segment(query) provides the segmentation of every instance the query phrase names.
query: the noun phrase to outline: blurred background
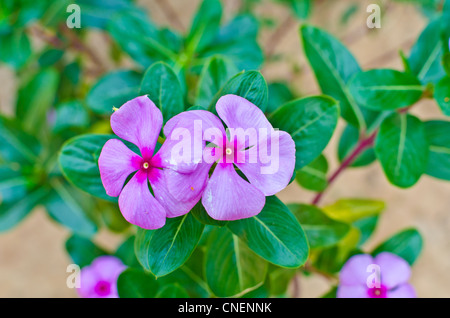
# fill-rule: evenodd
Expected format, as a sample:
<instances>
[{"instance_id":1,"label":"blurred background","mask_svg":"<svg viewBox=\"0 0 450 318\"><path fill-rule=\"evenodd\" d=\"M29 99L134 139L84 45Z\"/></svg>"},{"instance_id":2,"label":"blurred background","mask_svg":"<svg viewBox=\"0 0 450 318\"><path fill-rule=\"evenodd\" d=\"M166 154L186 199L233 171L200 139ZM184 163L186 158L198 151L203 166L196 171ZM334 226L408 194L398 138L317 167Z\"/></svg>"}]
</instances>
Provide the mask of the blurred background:
<instances>
[{"instance_id":1,"label":"blurred background","mask_svg":"<svg viewBox=\"0 0 450 318\"><path fill-rule=\"evenodd\" d=\"M412 226L417 227L424 238L424 248L421 256L413 268L412 283L416 288L419 297L450 297L450 183L424 176L412 189L402 190L390 185L386 179L378 162L367 167L350 169L343 173L325 195L323 204L331 203L340 198L371 198L385 201L387 207L381 217L374 236L368 242L367 247L371 248L402 229ZM363 69L382 68L403 69L398 50L409 54L412 45L427 23L427 19L414 5L391 1L315 0L309 23L323 28L339 38L350 50L358 60ZM49 219L42 209L38 208L17 227L0 235L0 297L75 297L77 292L66 287L66 268L71 262L63 246L70 233ZM320 93L313 74L305 59L298 33L299 21L293 18L288 8L269 1L259 1L254 7L254 14L267 23L267 27L261 28L259 42L266 54L272 56L271 62L264 65L261 72L268 81L280 80L289 82L297 95L304 96ZM146 10L156 24L170 26L182 33L189 29L192 17L198 5L199 0L137 0L137 4ZM13 71L4 65L0 65L0 111L7 114L12 112L16 100L17 82ZM317 297L328 291L330 286L324 278L313 276L299 278L299 297ZM315 194L301 188L294 182L278 196L286 203L309 203ZM88 34L88 44L107 67L114 68L106 51L107 39L98 32L93 31ZM444 118L433 101L425 100L411 111L424 120ZM381 29L367 29L366 22L368 15L365 8L372 3L380 3L382 8ZM336 151L338 138L344 126L342 122L325 152L332 170L337 166ZM119 237L102 230L94 240L107 248L115 248L119 242ZM225 20L242 5L242 0L223 0ZM33 45L43 45L34 39Z\"/></svg>"}]
</instances>

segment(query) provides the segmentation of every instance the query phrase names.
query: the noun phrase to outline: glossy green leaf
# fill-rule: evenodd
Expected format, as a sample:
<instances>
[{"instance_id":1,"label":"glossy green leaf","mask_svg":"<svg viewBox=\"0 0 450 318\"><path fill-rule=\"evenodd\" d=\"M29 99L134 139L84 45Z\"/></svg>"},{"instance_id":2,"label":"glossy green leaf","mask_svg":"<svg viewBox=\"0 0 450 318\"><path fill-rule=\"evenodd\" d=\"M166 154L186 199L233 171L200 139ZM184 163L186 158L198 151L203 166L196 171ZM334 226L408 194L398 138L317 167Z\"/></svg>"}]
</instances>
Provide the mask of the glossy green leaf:
<instances>
[{"instance_id":1,"label":"glossy green leaf","mask_svg":"<svg viewBox=\"0 0 450 318\"><path fill-rule=\"evenodd\" d=\"M385 209L385 205L383 201L374 200L366 199L341 199L330 205L323 207L323 211L331 218L340 221L348 223L352 223L356 221L364 218L378 215Z\"/></svg>"},{"instance_id":2,"label":"glossy green leaf","mask_svg":"<svg viewBox=\"0 0 450 318\"><path fill-rule=\"evenodd\" d=\"M189 295L187 291L182 287L178 284L172 284L174 285L169 285L162 287L159 291L156 296L156 298L189 298Z\"/></svg>"},{"instance_id":3,"label":"glossy green leaf","mask_svg":"<svg viewBox=\"0 0 450 318\"><path fill-rule=\"evenodd\" d=\"M89 134L78 136L67 141L62 148L59 157L59 161L61 169L64 175L69 181L82 190L94 196L114 202L118 200L107 195L102 183L98 166L98 158L103 146L109 139L118 137L111 135L102 135Z\"/></svg>"},{"instance_id":4,"label":"glossy green leaf","mask_svg":"<svg viewBox=\"0 0 450 318\"><path fill-rule=\"evenodd\" d=\"M420 81L425 84L431 82L436 83L445 73L441 64L442 54L441 29L441 19L436 19L429 23L427 27L423 31L414 45L411 50L411 54L408 60L412 73L417 76Z\"/></svg>"},{"instance_id":5,"label":"glossy green leaf","mask_svg":"<svg viewBox=\"0 0 450 318\"><path fill-rule=\"evenodd\" d=\"M32 133L38 134L42 133L43 129L47 127L47 113L53 105L58 87L59 75L56 69L48 68L40 71L28 82L19 90L16 108L16 117L21 120L24 129Z\"/></svg>"},{"instance_id":6,"label":"glossy green leaf","mask_svg":"<svg viewBox=\"0 0 450 318\"><path fill-rule=\"evenodd\" d=\"M375 230L376 227L378 222L379 216L377 215L375 216L371 216L360 219L353 222L353 226L357 228L360 232L360 239L358 243L358 247L361 247L371 236Z\"/></svg>"},{"instance_id":7,"label":"glossy green leaf","mask_svg":"<svg viewBox=\"0 0 450 318\"><path fill-rule=\"evenodd\" d=\"M39 141L32 135L25 132L19 121L6 118L0 115L0 158L9 162L16 162L21 164L28 163L32 163L37 160L41 147Z\"/></svg>"},{"instance_id":8,"label":"glossy green leaf","mask_svg":"<svg viewBox=\"0 0 450 318\"><path fill-rule=\"evenodd\" d=\"M125 10L121 12L112 19L108 25L108 31L121 48L133 59L143 67L146 68L155 62L160 61L168 61L176 59L175 53L170 49L173 44L167 41L167 33L159 30L149 19L144 11L135 10Z\"/></svg>"},{"instance_id":9,"label":"glossy green leaf","mask_svg":"<svg viewBox=\"0 0 450 318\"><path fill-rule=\"evenodd\" d=\"M133 3L129 0L111 0L107 1L97 0L78 0L77 3L80 6L81 20L82 27L92 27L101 29L105 29L108 23L115 14L124 10L132 8Z\"/></svg>"},{"instance_id":10,"label":"glossy green leaf","mask_svg":"<svg viewBox=\"0 0 450 318\"><path fill-rule=\"evenodd\" d=\"M118 293L120 298L154 298L158 291L158 283L154 277L147 273L142 270L137 269L133 268L128 268L119 275L117 282L117 287Z\"/></svg>"},{"instance_id":11,"label":"glossy green leaf","mask_svg":"<svg viewBox=\"0 0 450 318\"><path fill-rule=\"evenodd\" d=\"M25 65L32 53L31 48L31 44L27 33L22 31L18 29L18 30L8 34L0 34L0 61L6 63L15 69L18 69Z\"/></svg>"},{"instance_id":12,"label":"glossy green leaf","mask_svg":"<svg viewBox=\"0 0 450 318\"><path fill-rule=\"evenodd\" d=\"M304 230L311 248L328 247L336 244L347 235L350 229L350 225L329 218L323 211L314 206L303 204L292 204L288 206L299 222Z\"/></svg>"},{"instance_id":13,"label":"glossy green leaf","mask_svg":"<svg viewBox=\"0 0 450 318\"><path fill-rule=\"evenodd\" d=\"M431 176L441 179L450 181L450 122L446 121L437 121L431 121L425 122L425 131L429 144L429 150L430 150L427 167L425 173Z\"/></svg>"},{"instance_id":14,"label":"glossy green leaf","mask_svg":"<svg viewBox=\"0 0 450 318\"><path fill-rule=\"evenodd\" d=\"M407 229L393 236L378 246L371 254L376 255L382 252L389 252L397 255L401 257L407 261L412 266L420 254L422 250L423 242L422 237L419 232L415 229Z\"/></svg>"},{"instance_id":15,"label":"glossy green leaf","mask_svg":"<svg viewBox=\"0 0 450 318\"><path fill-rule=\"evenodd\" d=\"M50 216L58 222L70 229L73 232L85 236L91 236L97 232L97 226L89 214L93 207L93 202L86 194L78 192L78 190L65 185L61 182L56 180L52 182L52 190L44 205Z\"/></svg>"},{"instance_id":16,"label":"glossy green leaf","mask_svg":"<svg viewBox=\"0 0 450 318\"><path fill-rule=\"evenodd\" d=\"M127 71L122 70L110 73L102 77L90 90L86 98L86 103L89 108L96 113L101 114L110 115L113 111L113 107L119 108L126 102L134 98L139 96L139 89L141 81L141 74L134 71Z\"/></svg>"},{"instance_id":17,"label":"glossy green leaf","mask_svg":"<svg viewBox=\"0 0 450 318\"><path fill-rule=\"evenodd\" d=\"M375 142L375 152L389 181L393 184L399 187L404 188L410 187L416 183L425 171L427 166L429 153L429 145L426 137L423 123L417 118L411 115L405 114L393 114L384 120L381 126Z\"/></svg>"},{"instance_id":18,"label":"glossy green leaf","mask_svg":"<svg viewBox=\"0 0 450 318\"><path fill-rule=\"evenodd\" d=\"M229 297L247 293L257 288L263 284L267 270L267 263L260 258L247 247L240 239L225 228L215 228L209 235L205 257L205 275L206 281L211 291L218 297Z\"/></svg>"},{"instance_id":19,"label":"glossy green leaf","mask_svg":"<svg viewBox=\"0 0 450 318\"><path fill-rule=\"evenodd\" d=\"M220 97L228 94L232 94L240 96L246 99L251 102L257 106L264 112L267 106L268 96L268 91L267 84L264 78L260 72L256 71L246 71L248 72L243 72L236 75L226 82L226 83L217 93L214 97L213 101L209 104L209 110L215 110L215 106L217 102Z\"/></svg>"},{"instance_id":20,"label":"glossy green leaf","mask_svg":"<svg viewBox=\"0 0 450 318\"><path fill-rule=\"evenodd\" d=\"M286 293L290 283L295 276L296 270L292 269L280 268L275 268L274 270L270 271L268 276L269 280L270 294L276 296L282 295Z\"/></svg>"},{"instance_id":21,"label":"glossy green leaf","mask_svg":"<svg viewBox=\"0 0 450 318\"><path fill-rule=\"evenodd\" d=\"M217 35L210 44L210 45L200 52L201 57L207 57L215 55L221 55L229 59L237 66L239 70L254 70L259 69L264 59L262 50L257 41L258 31L258 21L252 15L238 15L227 24L225 26L221 27Z\"/></svg>"},{"instance_id":22,"label":"glossy green leaf","mask_svg":"<svg viewBox=\"0 0 450 318\"><path fill-rule=\"evenodd\" d=\"M139 95L147 95L161 111L165 122L171 118L184 110L184 106L182 90L177 76L170 66L163 62L157 62L148 68L148 69L145 73L141 83Z\"/></svg>"},{"instance_id":23,"label":"glossy green leaf","mask_svg":"<svg viewBox=\"0 0 450 318\"><path fill-rule=\"evenodd\" d=\"M351 154L357 145L360 138L360 133L358 129L351 125L347 125L342 134L340 138L338 149L338 158L340 162L341 162ZM360 154L350 165L350 167L360 167L368 165L375 161L376 159L375 153L373 147L369 147Z\"/></svg>"},{"instance_id":24,"label":"glossy green leaf","mask_svg":"<svg viewBox=\"0 0 450 318\"><path fill-rule=\"evenodd\" d=\"M339 108L338 104L334 99L324 96L313 96L296 100L288 103L277 109L269 118L274 128L278 128L289 133L295 141L296 149L296 170L300 169L309 164L320 155L327 145L331 138L336 127L339 116Z\"/></svg>"},{"instance_id":25,"label":"glossy green leaf","mask_svg":"<svg viewBox=\"0 0 450 318\"><path fill-rule=\"evenodd\" d=\"M81 128L86 128L89 124L89 114L80 101L75 100L61 103L56 107L55 114L55 120L53 126L53 132L58 133L63 133L66 129Z\"/></svg>"},{"instance_id":26,"label":"glossy green leaf","mask_svg":"<svg viewBox=\"0 0 450 318\"><path fill-rule=\"evenodd\" d=\"M222 7L220 1L216 0L203 0L193 20L191 28L186 40L188 49L191 52L199 52L213 40L216 35L218 31L222 14Z\"/></svg>"},{"instance_id":27,"label":"glossy green leaf","mask_svg":"<svg viewBox=\"0 0 450 318\"><path fill-rule=\"evenodd\" d=\"M319 85L323 93L332 97L339 101L341 110L341 116L348 122L357 127L363 128L367 126L364 112L355 101L347 86L348 83L353 76L361 71L360 67L355 59L345 46L334 37L322 30L312 26L307 25L303 25L300 29L305 54L314 72Z\"/></svg>"},{"instance_id":28,"label":"glossy green leaf","mask_svg":"<svg viewBox=\"0 0 450 318\"><path fill-rule=\"evenodd\" d=\"M27 194L28 190L32 188L34 184L18 167L14 168L14 169L6 165L0 165L0 204L4 204L19 200Z\"/></svg>"},{"instance_id":29,"label":"glossy green leaf","mask_svg":"<svg viewBox=\"0 0 450 318\"><path fill-rule=\"evenodd\" d=\"M220 56L215 56L210 58L203 68L197 86L197 90L196 94L195 105L199 105L204 107L208 107L211 102L216 94L225 84L229 79L237 73L237 69L233 63L226 59Z\"/></svg>"},{"instance_id":30,"label":"glossy green leaf","mask_svg":"<svg viewBox=\"0 0 450 318\"><path fill-rule=\"evenodd\" d=\"M449 116L450 116L450 77L444 77L436 84L434 92L434 97L436 101L441 109L444 115Z\"/></svg>"},{"instance_id":31,"label":"glossy green leaf","mask_svg":"<svg viewBox=\"0 0 450 318\"><path fill-rule=\"evenodd\" d=\"M266 197L266 203L262 211L256 216L250 218L228 222L227 227L255 252L255 253L274 264L285 267L295 268L302 266L306 261L309 253L309 249L305 234L302 228L290 211L277 197L273 196L271 197Z\"/></svg>"},{"instance_id":32,"label":"glossy green leaf","mask_svg":"<svg viewBox=\"0 0 450 318\"><path fill-rule=\"evenodd\" d=\"M288 1L295 16L299 19L306 19L309 17L311 10L312 5L311 0L288 0Z\"/></svg>"},{"instance_id":33,"label":"glossy green leaf","mask_svg":"<svg viewBox=\"0 0 450 318\"><path fill-rule=\"evenodd\" d=\"M138 259L143 267L151 272L157 277L163 276L172 272L184 264L190 256L197 245L204 229L204 225L200 223L189 213L188 214L175 218L166 219L166 224L161 229L155 230L146 230L139 228L136 235L135 246L135 252Z\"/></svg>"},{"instance_id":34,"label":"glossy green leaf","mask_svg":"<svg viewBox=\"0 0 450 318\"><path fill-rule=\"evenodd\" d=\"M32 211L35 206L48 194L47 189L43 188L39 188L29 192L26 196L24 196L14 201L2 203L0 200L0 232L7 231L15 226Z\"/></svg>"},{"instance_id":35,"label":"glossy green leaf","mask_svg":"<svg viewBox=\"0 0 450 318\"><path fill-rule=\"evenodd\" d=\"M349 88L350 92L354 97L358 104L367 108L378 111L393 110L413 105L421 98L424 88L416 77L410 74L388 69L377 69L359 73L353 78L349 84Z\"/></svg>"},{"instance_id":36,"label":"glossy green leaf","mask_svg":"<svg viewBox=\"0 0 450 318\"><path fill-rule=\"evenodd\" d=\"M100 256L109 254L106 251L96 245L90 240L84 237L75 234L70 237L66 242L65 246L67 251L74 263L81 267L83 267L91 264L94 259Z\"/></svg>"},{"instance_id":37,"label":"glossy green leaf","mask_svg":"<svg viewBox=\"0 0 450 318\"><path fill-rule=\"evenodd\" d=\"M281 82L275 82L268 85L268 94L269 96L268 101L268 105L266 111L269 114L273 112L281 106L294 99L294 95L286 84Z\"/></svg>"},{"instance_id":38,"label":"glossy green leaf","mask_svg":"<svg viewBox=\"0 0 450 318\"><path fill-rule=\"evenodd\" d=\"M140 264L137 259L134 251L135 237L133 234L132 236L128 237L117 249L114 255L122 260L123 263L128 266L131 267L141 268Z\"/></svg>"},{"instance_id":39,"label":"glossy green leaf","mask_svg":"<svg viewBox=\"0 0 450 318\"><path fill-rule=\"evenodd\" d=\"M328 163L326 159L322 154L313 161L296 172L295 180L304 188L313 191L319 192L323 190L327 187L328 183L327 177L328 167Z\"/></svg>"}]
</instances>

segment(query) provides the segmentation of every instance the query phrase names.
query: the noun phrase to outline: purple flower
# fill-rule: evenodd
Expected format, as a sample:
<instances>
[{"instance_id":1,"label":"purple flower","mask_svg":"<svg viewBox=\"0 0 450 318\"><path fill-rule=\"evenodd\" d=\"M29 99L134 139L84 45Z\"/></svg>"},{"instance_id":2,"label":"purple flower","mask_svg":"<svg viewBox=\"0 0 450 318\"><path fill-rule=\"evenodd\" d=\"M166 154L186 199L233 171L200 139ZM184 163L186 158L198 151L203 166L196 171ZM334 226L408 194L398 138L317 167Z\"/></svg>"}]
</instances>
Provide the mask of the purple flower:
<instances>
[{"instance_id":1,"label":"purple flower","mask_svg":"<svg viewBox=\"0 0 450 318\"><path fill-rule=\"evenodd\" d=\"M126 269L126 267L121 260L113 256L99 256L90 265L83 268L80 273L80 286L77 290L80 296L84 298L118 298L117 283L118 276Z\"/></svg>"},{"instance_id":2,"label":"purple flower","mask_svg":"<svg viewBox=\"0 0 450 318\"><path fill-rule=\"evenodd\" d=\"M295 163L295 143L288 133L274 129L260 109L244 98L234 95L227 95L220 98L215 106L220 119L211 113L200 110L187 111L172 118L166 125L165 132L173 132L180 126L193 132L196 121L201 121L202 125L203 138L201 142L205 145L205 141L210 143L203 150L203 161L192 171L182 177L178 175L175 179L178 183L170 182L169 190L175 198L184 200L202 193L202 203L209 215L216 220L236 220L251 217L258 214L265 205L265 196L273 195L287 186L293 174ZM247 180L238 174L237 167ZM208 180L211 167L215 168ZM227 132L221 121L228 127ZM192 144L190 139L187 148Z\"/></svg>"},{"instance_id":3,"label":"purple flower","mask_svg":"<svg viewBox=\"0 0 450 318\"><path fill-rule=\"evenodd\" d=\"M337 292L337 298L415 298L416 294L414 288L408 282L411 275L411 270L409 264L402 258L392 253L384 252L373 257L367 254L361 254L351 257L342 268L339 276L340 282Z\"/></svg>"},{"instance_id":4,"label":"purple flower","mask_svg":"<svg viewBox=\"0 0 450 318\"><path fill-rule=\"evenodd\" d=\"M193 164L185 164L174 161L171 155L171 147L173 143L170 139L164 143L158 152L154 154L158 137L162 128L163 120L161 112L147 96L141 96L127 102L113 113L111 117L111 128L117 136L136 145L140 151L141 156L132 151L121 141L117 139L112 139L106 142L99 157L99 168L102 182L108 195L115 197L119 196L119 207L125 219L129 222L145 229L156 229L164 226L166 217L172 218L185 214L199 201L201 195L190 196L188 200L180 201L173 197L168 190L168 176L170 175L171 182L177 182L176 179L180 172L189 172ZM137 171L125 186L126 179L135 171ZM153 191L153 196L150 190L148 184L149 182Z\"/></svg>"}]
</instances>

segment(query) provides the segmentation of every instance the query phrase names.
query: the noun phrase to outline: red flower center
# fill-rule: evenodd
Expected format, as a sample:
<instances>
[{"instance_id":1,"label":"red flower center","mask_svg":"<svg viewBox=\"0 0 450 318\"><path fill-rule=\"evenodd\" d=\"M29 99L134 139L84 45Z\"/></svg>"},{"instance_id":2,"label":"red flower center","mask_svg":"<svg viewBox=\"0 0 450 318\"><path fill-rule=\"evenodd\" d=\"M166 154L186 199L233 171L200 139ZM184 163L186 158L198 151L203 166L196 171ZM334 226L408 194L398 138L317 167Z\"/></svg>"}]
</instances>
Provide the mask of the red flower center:
<instances>
[{"instance_id":1,"label":"red flower center","mask_svg":"<svg viewBox=\"0 0 450 318\"><path fill-rule=\"evenodd\" d=\"M106 296L110 294L111 290L111 285L109 282L105 281L99 281L95 286L95 293L100 296Z\"/></svg>"}]
</instances>

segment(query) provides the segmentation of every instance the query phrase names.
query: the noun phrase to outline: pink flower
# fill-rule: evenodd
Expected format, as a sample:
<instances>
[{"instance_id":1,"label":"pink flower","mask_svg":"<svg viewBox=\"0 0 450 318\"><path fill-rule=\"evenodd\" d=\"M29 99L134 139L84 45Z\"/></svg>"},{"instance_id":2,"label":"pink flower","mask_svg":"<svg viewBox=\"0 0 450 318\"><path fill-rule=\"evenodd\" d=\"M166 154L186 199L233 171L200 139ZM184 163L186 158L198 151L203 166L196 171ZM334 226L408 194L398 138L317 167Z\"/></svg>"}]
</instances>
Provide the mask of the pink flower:
<instances>
[{"instance_id":1,"label":"pink flower","mask_svg":"<svg viewBox=\"0 0 450 318\"><path fill-rule=\"evenodd\" d=\"M80 296L84 298L118 298L117 283L118 276L126 269L126 267L121 260L113 256L100 256L95 259L92 264L83 268L80 273L80 286L77 290Z\"/></svg>"},{"instance_id":2,"label":"pink flower","mask_svg":"<svg viewBox=\"0 0 450 318\"><path fill-rule=\"evenodd\" d=\"M204 147L203 161L190 173L175 176L177 182L170 182L169 190L174 197L180 200L187 200L191 196L202 194L202 203L209 215L216 220L236 220L251 217L258 214L265 205L265 196L273 195L287 186L293 174L295 163L295 143L288 133L274 129L260 109L244 98L234 95L227 95L220 98L215 106L220 119L211 113L200 110L187 111L172 118L166 125L165 132L173 132L179 127L187 128L192 132L195 121L202 121L203 145L205 141L210 142L210 146ZM216 163L211 176L208 181L210 169ZM225 123L228 128L228 136L221 121ZM268 154L272 155L275 162L270 162ZM242 172L246 179L239 175L236 168Z\"/></svg>"},{"instance_id":3,"label":"pink flower","mask_svg":"<svg viewBox=\"0 0 450 318\"><path fill-rule=\"evenodd\" d=\"M169 185L167 176L170 175L171 181L175 183L179 172L189 172L192 168L192 164L184 164L172 160L171 153L171 147L173 143L170 139L164 143L158 152L154 154L158 137L162 128L163 120L161 112L147 96L141 96L129 101L113 113L111 117L111 128L117 136L136 145L140 149L141 156L129 149L123 142L117 139L112 139L106 142L101 152L98 163L102 182L108 195L115 197L119 196L119 207L125 219L129 222L145 229L156 229L164 226L166 217L172 218L188 213L199 200L200 194L196 197L190 196L188 200L181 201L176 199L168 190ZM135 171L137 171L125 186L126 179ZM149 189L148 183L150 183L153 193Z\"/></svg>"},{"instance_id":4,"label":"pink flower","mask_svg":"<svg viewBox=\"0 0 450 318\"><path fill-rule=\"evenodd\" d=\"M415 298L416 294L414 289L408 282L411 275L410 265L402 258L392 253L384 252L379 254L374 259L371 255L365 254L355 255L348 260L341 270L339 278L340 282L337 292L337 298Z\"/></svg>"}]
</instances>

